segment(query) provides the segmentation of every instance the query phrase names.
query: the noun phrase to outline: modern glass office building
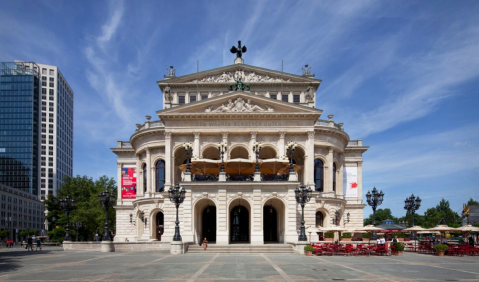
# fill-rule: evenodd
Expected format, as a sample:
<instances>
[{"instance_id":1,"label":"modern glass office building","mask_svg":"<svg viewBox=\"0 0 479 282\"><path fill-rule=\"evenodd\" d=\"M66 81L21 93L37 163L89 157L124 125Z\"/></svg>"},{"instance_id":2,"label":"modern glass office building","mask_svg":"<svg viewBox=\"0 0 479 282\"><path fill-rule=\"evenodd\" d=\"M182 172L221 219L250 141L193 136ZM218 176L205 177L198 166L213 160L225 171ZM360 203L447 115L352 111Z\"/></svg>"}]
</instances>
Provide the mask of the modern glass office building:
<instances>
[{"instance_id":1,"label":"modern glass office building","mask_svg":"<svg viewBox=\"0 0 479 282\"><path fill-rule=\"evenodd\" d=\"M35 63L17 62L2 62L0 66L0 182L11 187L16 188L38 196L38 139L39 84L38 73L39 67Z\"/></svg>"},{"instance_id":2,"label":"modern glass office building","mask_svg":"<svg viewBox=\"0 0 479 282\"><path fill-rule=\"evenodd\" d=\"M1 63L0 72L0 183L37 195L42 200L49 194L56 195L56 191L62 182L65 175L73 175L73 91L59 70L56 66L19 61Z\"/></svg>"}]
</instances>

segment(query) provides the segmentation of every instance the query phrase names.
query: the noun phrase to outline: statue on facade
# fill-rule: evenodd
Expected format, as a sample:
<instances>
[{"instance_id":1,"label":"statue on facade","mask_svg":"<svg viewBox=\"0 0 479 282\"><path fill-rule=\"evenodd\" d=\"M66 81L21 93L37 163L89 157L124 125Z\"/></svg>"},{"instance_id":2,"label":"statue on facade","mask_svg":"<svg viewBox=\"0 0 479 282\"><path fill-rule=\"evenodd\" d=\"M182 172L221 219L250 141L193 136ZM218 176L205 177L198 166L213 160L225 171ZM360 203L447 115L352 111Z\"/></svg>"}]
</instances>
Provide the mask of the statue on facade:
<instances>
[{"instance_id":1,"label":"statue on facade","mask_svg":"<svg viewBox=\"0 0 479 282\"><path fill-rule=\"evenodd\" d=\"M241 46L241 41L238 41L238 47L232 46L230 50L230 52L234 54L236 53L237 58L242 58L242 53L245 53L247 50L246 46Z\"/></svg>"},{"instance_id":2,"label":"statue on facade","mask_svg":"<svg viewBox=\"0 0 479 282\"><path fill-rule=\"evenodd\" d=\"M305 93L305 98L306 102L314 102L314 89L311 83L306 90Z\"/></svg>"},{"instance_id":3,"label":"statue on facade","mask_svg":"<svg viewBox=\"0 0 479 282\"><path fill-rule=\"evenodd\" d=\"M167 69L167 76L170 77L174 77L175 75L175 70L173 66L169 66L171 67Z\"/></svg>"},{"instance_id":4,"label":"statue on facade","mask_svg":"<svg viewBox=\"0 0 479 282\"><path fill-rule=\"evenodd\" d=\"M242 81L240 76L236 81L236 85L235 86L231 85L229 87L229 91L250 91L250 87L248 83L248 85L245 85Z\"/></svg>"},{"instance_id":5,"label":"statue on facade","mask_svg":"<svg viewBox=\"0 0 479 282\"><path fill-rule=\"evenodd\" d=\"M171 99L171 88L168 86L166 86L164 90L165 100L166 101L170 101Z\"/></svg>"}]
</instances>

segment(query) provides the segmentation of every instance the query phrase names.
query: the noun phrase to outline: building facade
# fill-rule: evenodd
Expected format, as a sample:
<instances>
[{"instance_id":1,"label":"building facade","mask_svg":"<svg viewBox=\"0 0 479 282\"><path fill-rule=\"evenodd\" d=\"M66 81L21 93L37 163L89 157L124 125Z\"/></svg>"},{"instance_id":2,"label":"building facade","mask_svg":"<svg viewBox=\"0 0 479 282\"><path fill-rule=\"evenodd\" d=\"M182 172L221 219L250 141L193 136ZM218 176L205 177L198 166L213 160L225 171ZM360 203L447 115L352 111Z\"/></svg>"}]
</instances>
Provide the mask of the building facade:
<instances>
[{"instance_id":1,"label":"building facade","mask_svg":"<svg viewBox=\"0 0 479 282\"><path fill-rule=\"evenodd\" d=\"M1 63L0 70L0 182L11 187L36 195L42 200L49 194L55 194L65 175L73 175L73 91L64 77L56 66L40 64L32 62L15 61Z\"/></svg>"},{"instance_id":2,"label":"building facade","mask_svg":"<svg viewBox=\"0 0 479 282\"><path fill-rule=\"evenodd\" d=\"M164 109L157 112L159 119L154 121L147 115L146 122L137 126L129 141L119 141L113 151L117 156L118 178L118 193L115 241L173 241L176 215L175 205L170 202L167 191L177 183L186 189L186 198L178 211L183 242L200 243L205 238L217 244L248 243L256 244L297 242L301 220L301 207L296 203L294 190L302 183L314 191L310 202L305 205L305 226L328 227L332 226L359 227L363 225L362 178L362 155L368 148L359 140L350 140L341 123L336 123L331 115L321 120L322 110L315 108L316 93L322 81L310 74L310 68L306 65L301 76L244 64L242 58L236 58L235 64L183 76L176 76L172 67L158 85L162 92ZM219 143L227 144L227 151L222 155L218 148ZM263 145L257 156L252 147L257 143ZM184 151L185 143L191 144L192 153ZM296 147L293 152L287 149L288 144Z\"/></svg>"},{"instance_id":3,"label":"building facade","mask_svg":"<svg viewBox=\"0 0 479 282\"><path fill-rule=\"evenodd\" d=\"M18 231L27 230L36 230L39 235L44 228L44 210L43 203L38 200L37 196L27 192L1 184L0 185L0 230L9 230L8 239L18 242L20 239L18 235Z\"/></svg>"}]
</instances>

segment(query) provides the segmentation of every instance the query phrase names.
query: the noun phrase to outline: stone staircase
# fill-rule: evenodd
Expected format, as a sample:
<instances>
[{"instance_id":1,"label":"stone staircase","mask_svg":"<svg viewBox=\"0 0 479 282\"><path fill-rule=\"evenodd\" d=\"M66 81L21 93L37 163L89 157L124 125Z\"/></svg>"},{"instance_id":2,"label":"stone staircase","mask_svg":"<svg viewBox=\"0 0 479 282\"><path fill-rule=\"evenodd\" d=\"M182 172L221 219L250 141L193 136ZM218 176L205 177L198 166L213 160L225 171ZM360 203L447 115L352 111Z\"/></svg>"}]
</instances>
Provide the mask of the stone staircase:
<instances>
[{"instance_id":1,"label":"stone staircase","mask_svg":"<svg viewBox=\"0 0 479 282\"><path fill-rule=\"evenodd\" d=\"M209 244L207 249L208 250L204 251L202 246L194 245L190 245L187 252L190 253L287 253L291 254L295 253L293 246L288 244L271 244L259 245L241 244L221 245Z\"/></svg>"}]
</instances>

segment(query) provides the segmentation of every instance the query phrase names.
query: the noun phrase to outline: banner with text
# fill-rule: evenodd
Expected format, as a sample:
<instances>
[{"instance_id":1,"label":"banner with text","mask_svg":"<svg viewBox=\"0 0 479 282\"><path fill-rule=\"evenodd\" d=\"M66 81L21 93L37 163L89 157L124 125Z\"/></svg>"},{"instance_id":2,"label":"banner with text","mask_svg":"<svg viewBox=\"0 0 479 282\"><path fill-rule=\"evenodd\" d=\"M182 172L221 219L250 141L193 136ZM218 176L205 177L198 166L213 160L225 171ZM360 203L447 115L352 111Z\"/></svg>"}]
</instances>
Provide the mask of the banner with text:
<instances>
[{"instance_id":1,"label":"banner with text","mask_svg":"<svg viewBox=\"0 0 479 282\"><path fill-rule=\"evenodd\" d=\"M344 195L347 197L357 197L358 195L358 186L357 171L357 167L344 167L343 187L344 191Z\"/></svg>"},{"instance_id":2,"label":"banner with text","mask_svg":"<svg viewBox=\"0 0 479 282\"><path fill-rule=\"evenodd\" d=\"M136 199L136 173L134 168L122 168L121 173L121 183L122 191L121 193L122 199Z\"/></svg>"}]
</instances>

